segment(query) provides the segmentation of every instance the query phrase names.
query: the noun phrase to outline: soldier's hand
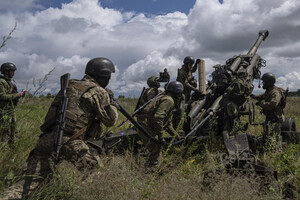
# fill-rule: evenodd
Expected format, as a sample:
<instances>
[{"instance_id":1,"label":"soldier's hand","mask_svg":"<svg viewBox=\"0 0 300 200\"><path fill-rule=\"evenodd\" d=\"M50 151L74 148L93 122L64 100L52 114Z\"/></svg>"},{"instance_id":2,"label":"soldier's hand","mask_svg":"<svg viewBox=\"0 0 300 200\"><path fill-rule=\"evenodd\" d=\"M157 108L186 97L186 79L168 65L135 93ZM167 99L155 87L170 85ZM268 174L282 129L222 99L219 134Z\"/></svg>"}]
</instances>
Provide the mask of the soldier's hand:
<instances>
[{"instance_id":1,"label":"soldier's hand","mask_svg":"<svg viewBox=\"0 0 300 200\"><path fill-rule=\"evenodd\" d=\"M25 95L27 91L28 90L25 90L16 94L18 98L19 97L20 98L25 96Z\"/></svg>"},{"instance_id":2,"label":"soldier's hand","mask_svg":"<svg viewBox=\"0 0 300 200\"><path fill-rule=\"evenodd\" d=\"M249 96L254 99L257 97L253 94L250 94Z\"/></svg>"},{"instance_id":3,"label":"soldier's hand","mask_svg":"<svg viewBox=\"0 0 300 200\"><path fill-rule=\"evenodd\" d=\"M105 90L106 90L108 94L111 99L114 98L114 94L110 89L106 88Z\"/></svg>"},{"instance_id":4,"label":"soldier's hand","mask_svg":"<svg viewBox=\"0 0 300 200\"><path fill-rule=\"evenodd\" d=\"M196 59L196 64L199 64L201 60L202 59Z\"/></svg>"}]
</instances>

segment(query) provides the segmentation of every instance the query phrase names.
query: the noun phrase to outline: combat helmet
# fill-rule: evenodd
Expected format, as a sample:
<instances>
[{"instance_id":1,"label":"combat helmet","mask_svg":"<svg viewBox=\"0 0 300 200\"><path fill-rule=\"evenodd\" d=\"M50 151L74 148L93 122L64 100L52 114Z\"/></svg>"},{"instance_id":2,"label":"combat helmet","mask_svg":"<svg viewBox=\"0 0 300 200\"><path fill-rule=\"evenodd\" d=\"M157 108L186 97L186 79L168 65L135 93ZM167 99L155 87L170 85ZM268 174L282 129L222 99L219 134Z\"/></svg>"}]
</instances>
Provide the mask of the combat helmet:
<instances>
[{"instance_id":1,"label":"combat helmet","mask_svg":"<svg viewBox=\"0 0 300 200\"><path fill-rule=\"evenodd\" d=\"M263 82L265 86L269 87L274 85L276 81L276 78L274 74L270 73L265 73L261 78L261 79Z\"/></svg>"},{"instance_id":2,"label":"combat helmet","mask_svg":"<svg viewBox=\"0 0 300 200\"><path fill-rule=\"evenodd\" d=\"M193 57L192 56L189 56L185 57L183 63L185 64L183 65L194 64L195 62L195 61Z\"/></svg>"},{"instance_id":3,"label":"combat helmet","mask_svg":"<svg viewBox=\"0 0 300 200\"><path fill-rule=\"evenodd\" d=\"M147 81L148 86L151 87L156 86L159 79L159 78L155 76L152 76L148 78Z\"/></svg>"},{"instance_id":4,"label":"combat helmet","mask_svg":"<svg viewBox=\"0 0 300 200\"><path fill-rule=\"evenodd\" d=\"M85 71L85 74L89 75L96 78L110 78L111 74L115 72L115 67L111 60L108 59L103 57L99 57L92 59L87 63Z\"/></svg>"},{"instance_id":5,"label":"combat helmet","mask_svg":"<svg viewBox=\"0 0 300 200\"><path fill-rule=\"evenodd\" d=\"M1 66L1 74L3 74L7 71L15 71L17 69L15 65L13 63L7 62L8 63L3 63Z\"/></svg>"},{"instance_id":6,"label":"combat helmet","mask_svg":"<svg viewBox=\"0 0 300 200\"><path fill-rule=\"evenodd\" d=\"M182 93L184 91L184 87L181 82L177 81L173 81L171 82L170 82L167 84L166 91L169 92L177 94Z\"/></svg>"}]
</instances>

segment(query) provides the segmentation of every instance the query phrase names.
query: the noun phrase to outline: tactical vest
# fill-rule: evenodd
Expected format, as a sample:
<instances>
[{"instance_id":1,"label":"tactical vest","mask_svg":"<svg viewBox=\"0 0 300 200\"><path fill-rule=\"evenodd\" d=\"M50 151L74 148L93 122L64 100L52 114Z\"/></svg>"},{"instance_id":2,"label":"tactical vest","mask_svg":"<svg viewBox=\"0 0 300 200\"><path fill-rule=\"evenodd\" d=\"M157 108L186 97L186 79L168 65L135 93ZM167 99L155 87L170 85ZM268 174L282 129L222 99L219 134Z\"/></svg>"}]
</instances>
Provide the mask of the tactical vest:
<instances>
[{"instance_id":1,"label":"tactical vest","mask_svg":"<svg viewBox=\"0 0 300 200\"><path fill-rule=\"evenodd\" d=\"M282 89L275 86L269 91L270 92L265 93L265 101L268 102L271 97L271 96L274 91L278 91L280 94L280 99L278 103L278 104L275 109L271 110L264 110L263 108L263 112L267 117L272 118L277 118L284 114L283 110L285 106L285 90Z\"/></svg>"},{"instance_id":2,"label":"tactical vest","mask_svg":"<svg viewBox=\"0 0 300 200\"><path fill-rule=\"evenodd\" d=\"M65 125L64 134L70 136L76 133L84 127L86 127L90 124L92 124L95 119L95 114L84 111L84 109L81 103L80 99L82 95L90 89L97 86L96 84L90 81L70 80L69 83L67 90L68 101L67 108L65 116ZM61 93L58 93L58 94L55 99L51 105L46 117L45 120L46 121L55 115L56 115L59 104L60 106L61 98L62 98Z\"/></svg>"}]
</instances>

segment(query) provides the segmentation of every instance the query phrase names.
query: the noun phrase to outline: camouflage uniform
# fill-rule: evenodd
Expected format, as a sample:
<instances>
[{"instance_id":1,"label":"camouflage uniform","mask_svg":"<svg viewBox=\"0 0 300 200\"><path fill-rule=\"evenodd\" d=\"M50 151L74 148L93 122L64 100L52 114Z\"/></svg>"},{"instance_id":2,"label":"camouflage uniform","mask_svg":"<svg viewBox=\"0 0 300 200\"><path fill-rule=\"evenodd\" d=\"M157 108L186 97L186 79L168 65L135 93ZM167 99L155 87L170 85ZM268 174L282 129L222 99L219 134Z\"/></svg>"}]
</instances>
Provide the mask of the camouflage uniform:
<instances>
[{"instance_id":1,"label":"camouflage uniform","mask_svg":"<svg viewBox=\"0 0 300 200\"><path fill-rule=\"evenodd\" d=\"M152 99L160 93L163 92L158 88L154 87L150 87L146 89L141 98L139 104L141 106L145 104L147 102Z\"/></svg>"},{"instance_id":2,"label":"camouflage uniform","mask_svg":"<svg viewBox=\"0 0 300 200\"><path fill-rule=\"evenodd\" d=\"M257 100L262 101L257 103L262 109L262 113L267 116L266 117L266 118L264 126L264 145L265 151L280 151L281 149L281 126L285 119L283 110L284 106L282 105L283 97L284 90L275 86L273 86L265 90L267 91L263 94L252 97Z\"/></svg>"},{"instance_id":3,"label":"camouflage uniform","mask_svg":"<svg viewBox=\"0 0 300 200\"><path fill-rule=\"evenodd\" d=\"M90 170L100 165L100 159L96 150L90 147L87 143L87 139L98 139L101 135L102 131L101 130L102 123L106 126L111 126L115 124L118 117L117 108L110 103L110 99L107 91L100 86L94 78L86 74L82 80L70 80L67 90L67 95L69 99L65 119L65 126L63 140L63 145L60 151L59 157L59 161L65 160L73 163L78 170ZM26 178L23 190L23 197L25 196L40 182L52 171L54 146L54 136L55 130L52 130L41 135L34 150L31 152L27 162ZM50 107L45 120L46 121L52 118L57 112L57 107L61 97L59 92ZM86 129L81 136L71 139L69 138L84 128ZM33 178L33 175L37 175L41 178Z\"/></svg>"},{"instance_id":4,"label":"camouflage uniform","mask_svg":"<svg viewBox=\"0 0 300 200\"><path fill-rule=\"evenodd\" d=\"M164 131L168 132L172 136L178 136L177 132L174 129L172 123L172 112L175 108L175 104L173 98L168 95L161 95L145 107L140 116L138 116L138 120L140 123L151 136L156 138L160 140L162 136ZM143 133L139 132L143 142L149 151L149 155L148 164L149 166L153 166L157 165L158 161L161 151L162 146L146 137Z\"/></svg>"},{"instance_id":5,"label":"camouflage uniform","mask_svg":"<svg viewBox=\"0 0 300 200\"><path fill-rule=\"evenodd\" d=\"M183 64L182 68L178 69L178 75L176 81L178 81L182 83L184 87L184 91L185 99L186 102L190 100L191 91L194 90L194 91L197 90L197 82L192 74L193 73L197 70L197 65L194 65L190 72Z\"/></svg>"},{"instance_id":6,"label":"camouflage uniform","mask_svg":"<svg viewBox=\"0 0 300 200\"><path fill-rule=\"evenodd\" d=\"M0 131L1 141L7 141L10 143L14 142L15 132L16 119L15 117L14 108L16 105L19 98L17 95L17 90L16 86L13 82L12 79L4 77L5 76L0 76Z\"/></svg>"}]
</instances>

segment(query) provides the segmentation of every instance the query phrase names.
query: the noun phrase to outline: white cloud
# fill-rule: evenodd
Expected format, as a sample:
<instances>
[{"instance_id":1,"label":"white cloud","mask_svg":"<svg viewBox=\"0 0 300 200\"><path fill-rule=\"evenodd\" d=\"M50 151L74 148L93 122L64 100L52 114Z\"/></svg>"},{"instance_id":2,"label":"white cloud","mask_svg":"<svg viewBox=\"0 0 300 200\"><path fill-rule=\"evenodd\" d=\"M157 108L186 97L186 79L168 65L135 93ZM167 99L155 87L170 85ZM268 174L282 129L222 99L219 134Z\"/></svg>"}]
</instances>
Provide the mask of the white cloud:
<instances>
[{"instance_id":1,"label":"white cloud","mask_svg":"<svg viewBox=\"0 0 300 200\"><path fill-rule=\"evenodd\" d=\"M43 77L52 67L56 67L47 82L48 91L57 91L59 76L70 71L73 78L79 78L83 76L85 64L91 58L101 56L110 58L117 66L117 73L113 75L110 86L116 93L126 93L132 96L138 94L141 88L146 85L146 79L152 75L156 75L166 67L170 72L172 80L176 79L177 70L181 65L183 58L188 55L206 60L207 74L212 72L212 65L219 63L224 64L226 60L236 54L246 53L255 41L259 30L268 29L271 35L261 45L258 51L259 55L267 60L268 67L262 70L264 72L271 71L278 76L278 84L283 87L289 86L292 91L298 89L297 79L285 77L290 73L298 73L300 43L299 39L300 31L300 2L296 0L276 0L272 1L250 0L225 0L221 5L218 0L206 1L197 0L188 16L180 12L168 13L164 15L158 15L146 16L142 13L122 12L113 9L103 8L97 0L74 0L70 3L62 5L62 8L50 8L34 12L30 11L39 5L38 1L30 0L24 1L24 5L17 6L14 1L5 0L0 3L1 9L9 11L0 13L0 37L5 35L11 30L16 20L18 24L17 29L13 34L13 38L0 51L0 62L10 61L16 63L19 69L15 78L21 87L34 77L38 79ZM15 5L15 9L10 5Z\"/></svg>"}]
</instances>

